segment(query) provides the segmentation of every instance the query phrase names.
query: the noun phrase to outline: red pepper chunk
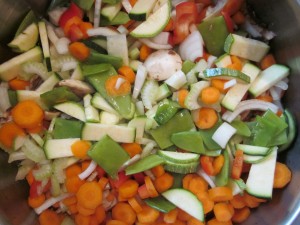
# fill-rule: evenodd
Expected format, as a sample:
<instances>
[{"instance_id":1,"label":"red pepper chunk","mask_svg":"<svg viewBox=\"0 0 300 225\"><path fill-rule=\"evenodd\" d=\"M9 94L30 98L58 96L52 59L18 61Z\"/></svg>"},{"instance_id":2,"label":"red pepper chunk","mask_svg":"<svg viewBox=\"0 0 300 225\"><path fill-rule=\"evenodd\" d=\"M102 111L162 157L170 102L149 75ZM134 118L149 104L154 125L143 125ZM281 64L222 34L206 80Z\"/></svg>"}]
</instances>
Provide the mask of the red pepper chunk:
<instances>
[{"instance_id":1,"label":"red pepper chunk","mask_svg":"<svg viewBox=\"0 0 300 225\"><path fill-rule=\"evenodd\" d=\"M79 8L76 4L72 2L70 5L70 6L61 16L59 20L59 25L61 28L65 28L64 27L68 21L70 19L76 16L82 19L84 14L83 13L82 9Z\"/></svg>"},{"instance_id":2,"label":"red pepper chunk","mask_svg":"<svg viewBox=\"0 0 300 225\"><path fill-rule=\"evenodd\" d=\"M242 173L243 167L243 156L244 154L242 150L237 150L235 154L235 157L233 161L231 176L234 179L240 179Z\"/></svg>"},{"instance_id":3,"label":"red pepper chunk","mask_svg":"<svg viewBox=\"0 0 300 225\"><path fill-rule=\"evenodd\" d=\"M234 24L232 19L228 13L226 12L221 12L222 16L223 15L227 28L230 33L233 33L234 29Z\"/></svg>"},{"instance_id":4,"label":"red pepper chunk","mask_svg":"<svg viewBox=\"0 0 300 225\"><path fill-rule=\"evenodd\" d=\"M238 12L242 6L244 2L244 0L229 0L225 6L224 7L222 11L223 12L224 12L228 13L229 16L231 16Z\"/></svg>"}]
</instances>

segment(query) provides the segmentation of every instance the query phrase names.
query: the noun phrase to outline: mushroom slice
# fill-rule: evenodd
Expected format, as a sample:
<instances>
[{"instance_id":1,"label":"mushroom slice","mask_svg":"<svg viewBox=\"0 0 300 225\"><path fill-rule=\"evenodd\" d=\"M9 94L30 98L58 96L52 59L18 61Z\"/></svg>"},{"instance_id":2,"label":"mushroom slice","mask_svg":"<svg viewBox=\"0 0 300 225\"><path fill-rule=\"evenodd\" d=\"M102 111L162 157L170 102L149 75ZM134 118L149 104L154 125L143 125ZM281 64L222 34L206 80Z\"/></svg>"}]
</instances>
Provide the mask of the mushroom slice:
<instances>
[{"instance_id":1,"label":"mushroom slice","mask_svg":"<svg viewBox=\"0 0 300 225\"><path fill-rule=\"evenodd\" d=\"M67 79L59 82L59 86L64 86L68 87L77 95L81 97L85 96L86 94L90 94L94 92L94 90L91 86L84 82L79 80Z\"/></svg>"}]
</instances>

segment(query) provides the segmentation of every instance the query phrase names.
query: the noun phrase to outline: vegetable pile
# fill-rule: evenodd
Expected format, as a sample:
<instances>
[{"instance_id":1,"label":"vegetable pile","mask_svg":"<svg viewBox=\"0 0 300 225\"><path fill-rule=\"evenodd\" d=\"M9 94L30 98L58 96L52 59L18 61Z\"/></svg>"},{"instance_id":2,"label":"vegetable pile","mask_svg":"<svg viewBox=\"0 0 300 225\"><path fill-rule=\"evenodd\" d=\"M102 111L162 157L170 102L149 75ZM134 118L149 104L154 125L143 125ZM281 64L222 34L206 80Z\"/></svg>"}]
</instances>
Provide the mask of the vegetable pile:
<instances>
[{"instance_id":1,"label":"vegetable pile","mask_svg":"<svg viewBox=\"0 0 300 225\"><path fill-rule=\"evenodd\" d=\"M253 23L245 9L244 2L240 0L220 0L215 4L210 0L181 1L173 0L75 0L70 1L53 1L49 8L47 19L37 19L32 11L27 14L9 45L18 55L0 65L0 114L1 118L0 135L0 147L9 154L9 162L20 161L16 180L26 179L30 187L28 203L38 215L40 225L94 225L98 224L117 225L185 224L190 225L224 225L241 223L249 217L252 209L272 199L273 189L285 187L291 181L291 171L286 165L277 161L277 154L289 148L295 136L295 122L291 113L281 105L281 98L288 87L289 68L276 63L267 42L276 35Z\"/></svg>"}]
</instances>

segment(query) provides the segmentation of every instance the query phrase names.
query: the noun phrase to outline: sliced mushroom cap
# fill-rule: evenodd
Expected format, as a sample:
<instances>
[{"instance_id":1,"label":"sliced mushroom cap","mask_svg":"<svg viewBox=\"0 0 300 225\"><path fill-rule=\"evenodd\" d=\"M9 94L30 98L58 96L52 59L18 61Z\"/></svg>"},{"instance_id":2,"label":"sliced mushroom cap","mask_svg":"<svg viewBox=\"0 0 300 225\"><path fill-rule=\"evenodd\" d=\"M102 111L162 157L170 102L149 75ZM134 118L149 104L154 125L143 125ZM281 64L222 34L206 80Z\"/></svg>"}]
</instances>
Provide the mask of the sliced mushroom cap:
<instances>
[{"instance_id":1,"label":"sliced mushroom cap","mask_svg":"<svg viewBox=\"0 0 300 225\"><path fill-rule=\"evenodd\" d=\"M181 70L182 66L182 62L181 58L175 51L171 50L158 50L150 55L146 60L144 64L147 70L148 74L149 77L156 80L160 81L168 79L171 76L179 70Z\"/></svg>"},{"instance_id":2,"label":"sliced mushroom cap","mask_svg":"<svg viewBox=\"0 0 300 225\"><path fill-rule=\"evenodd\" d=\"M68 87L77 95L81 97L85 96L86 94L90 94L94 92L94 90L91 86L84 82L79 80L67 79L59 82L59 86L64 86Z\"/></svg>"}]
</instances>

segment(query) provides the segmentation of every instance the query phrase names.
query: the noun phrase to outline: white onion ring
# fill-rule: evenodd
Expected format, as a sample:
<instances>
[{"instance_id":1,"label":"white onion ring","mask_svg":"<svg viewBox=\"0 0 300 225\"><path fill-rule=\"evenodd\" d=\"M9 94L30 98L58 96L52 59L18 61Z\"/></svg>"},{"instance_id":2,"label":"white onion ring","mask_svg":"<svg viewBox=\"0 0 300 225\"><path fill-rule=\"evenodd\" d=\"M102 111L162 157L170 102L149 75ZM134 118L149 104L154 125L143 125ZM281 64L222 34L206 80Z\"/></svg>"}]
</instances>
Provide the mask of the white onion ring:
<instances>
[{"instance_id":1,"label":"white onion ring","mask_svg":"<svg viewBox=\"0 0 300 225\"><path fill-rule=\"evenodd\" d=\"M63 194L57 197L52 197L48 199L40 206L34 209L37 214L41 214L42 212L50 207L56 203L61 201L65 199L66 198L70 197L73 194L65 193L67 194Z\"/></svg>"},{"instance_id":2,"label":"white onion ring","mask_svg":"<svg viewBox=\"0 0 300 225\"><path fill-rule=\"evenodd\" d=\"M94 171L96 169L97 165L97 163L96 162L92 160L90 164L89 165L86 170L85 170L81 173L78 175L81 180L83 180L90 176Z\"/></svg>"},{"instance_id":3,"label":"white onion ring","mask_svg":"<svg viewBox=\"0 0 300 225\"><path fill-rule=\"evenodd\" d=\"M141 42L149 47L153 49L160 50L167 50L172 48L173 47L169 44L164 45L155 43L149 39L145 38L141 38L140 40L139 38L140 42Z\"/></svg>"}]
</instances>

